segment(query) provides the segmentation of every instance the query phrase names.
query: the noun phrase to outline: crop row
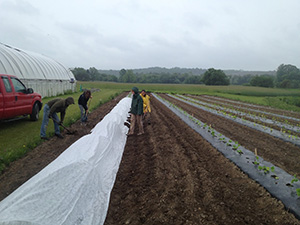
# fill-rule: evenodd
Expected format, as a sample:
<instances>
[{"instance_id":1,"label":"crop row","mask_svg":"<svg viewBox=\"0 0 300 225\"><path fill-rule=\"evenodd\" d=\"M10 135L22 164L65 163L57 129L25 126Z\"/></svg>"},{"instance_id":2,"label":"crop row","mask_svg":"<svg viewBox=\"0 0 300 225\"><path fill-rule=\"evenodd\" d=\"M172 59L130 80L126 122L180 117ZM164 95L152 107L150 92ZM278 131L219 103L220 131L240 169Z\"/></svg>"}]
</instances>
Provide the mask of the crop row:
<instances>
[{"instance_id":1,"label":"crop row","mask_svg":"<svg viewBox=\"0 0 300 225\"><path fill-rule=\"evenodd\" d=\"M171 97L178 100L198 108L216 115L220 116L238 123L242 125L245 125L253 129L255 129L281 139L287 142L293 143L294 144L298 146L300 146L300 138L296 135L291 134L293 133L286 132L286 131L282 129L280 130L276 130L267 126L263 125L250 121L246 120L247 119L237 117L230 114L231 113L228 114L219 110L203 105L192 102L189 100L183 99L179 97L172 95L168 95Z\"/></svg>"},{"instance_id":2,"label":"crop row","mask_svg":"<svg viewBox=\"0 0 300 225\"><path fill-rule=\"evenodd\" d=\"M293 117L300 119L300 116L298 112L289 111L281 109L277 109L266 106L251 104L243 102L237 101L238 100L233 100L222 98L215 96L201 95L200 98L204 98L207 100L213 101L214 102L218 102L222 104L226 103L226 104L230 105L234 105L234 106L238 105L242 107L243 106L245 106L247 110L248 109L254 109L258 112L266 113L271 112L275 112L275 114L279 114L280 115L284 118Z\"/></svg>"},{"instance_id":3,"label":"crop row","mask_svg":"<svg viewBox=\"0 0 300 225\"><path fill-rule=\"evenodd\" d=\"M277 126L282 129L284 130L288 130L299 133L300 131L300 124L297 124L297 126L292 125L292 124L287 121L283 122L277 121L275 117L272 118L274 119L269 119L264 116L264 114L260 114L260 116L253 114L250 113L252 112L244 112L232 107L225 107L215 104L206 103L206 102L194 99L195 98L188 97L181 95L175 95L178 96L178 97L197 104L209 107L210 108L215 109L222 112L223 114L225 113L229 115L232 115L232 117L237 116L243 118L248 118L257 123L261 122Z\"/></svg>"},{"instance_id":4,"label":"crop row","mask_svg":"<svg viewBox=\"0 0 300 225\"><path fill-rule=\"evenodd\" d=\"M197 96L187 95L189 96L196 99L212 103L212 104L222 106L225 108L229 108L241 111L245 111L250 114L254 116L258 116L260 117L272 119L273 121L284 122L282 123L293 124L299 126L300 119L298 115L293 112L289 112L281 110L277 110L270 108L268 108L264 107L264 110L257 109L255 108L261 107L260 106L243 103L227 100L222 99L222 101L221 102L220 98L209 96ZM288 114L292 114L293 116L289 115L285 115ZM271 111L276 111L276 113L275 113ZM229 103L226 101L230 101ZM240 105L244 104L244 106Z\"/></svg>"}]
</instances>

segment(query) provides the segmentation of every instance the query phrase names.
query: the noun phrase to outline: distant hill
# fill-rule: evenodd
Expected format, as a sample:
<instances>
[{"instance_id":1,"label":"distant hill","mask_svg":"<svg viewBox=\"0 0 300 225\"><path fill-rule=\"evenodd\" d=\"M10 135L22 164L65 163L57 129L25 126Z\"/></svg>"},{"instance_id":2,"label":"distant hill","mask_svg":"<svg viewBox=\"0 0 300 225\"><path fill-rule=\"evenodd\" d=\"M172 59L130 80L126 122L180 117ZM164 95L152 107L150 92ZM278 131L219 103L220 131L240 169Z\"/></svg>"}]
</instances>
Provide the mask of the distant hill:
<instances>
[{"instance_id":1,"label":"distant hill","mask_svg":"<svg viewBox=\"0 0 300 225\"><path fill-rule=\"evenodd\" d=\"M276 72L275 70L273 71L252 71L236 70L223 70L226 75L236 76L253 75L269 75L276 76Z\"/></svg>"},{"instance_id":2,"label":"distant hill","mask_svg":"<svg viewBox=\"0 0 300 225\"><path fill-rule=\"evenodd\" d=\"M149 67L151 68L131 69L125 69L127 70L131 70L136 74L168 74L166 73L173 74L185 74L196 75L200 75L204 74L207 70L208 69L196 68L182 68L176 67L172 68L156 67ZM226 75L236 76L253 75L263 75L261 74L268 75L276 75L276 71L254 71L234 70L223 70ZM119 77L119 74L120 70L97 70L101 73L109 75L114 75L118 77Z\"/></svg>"}]
</instances>

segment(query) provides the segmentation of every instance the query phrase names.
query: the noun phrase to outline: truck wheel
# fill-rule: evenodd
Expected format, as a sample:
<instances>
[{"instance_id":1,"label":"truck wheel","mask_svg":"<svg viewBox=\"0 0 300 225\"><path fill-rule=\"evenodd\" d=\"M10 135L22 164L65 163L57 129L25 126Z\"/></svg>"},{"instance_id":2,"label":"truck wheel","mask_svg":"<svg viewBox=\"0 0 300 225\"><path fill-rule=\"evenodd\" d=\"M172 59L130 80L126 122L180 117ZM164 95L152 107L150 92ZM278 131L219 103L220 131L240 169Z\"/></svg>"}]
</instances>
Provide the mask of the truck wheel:
<instances>
[{"instance_id":1,"label":"truck wheel","mask_svg":"<svg viewBox=\"0 0 300 225\"><path fill-rule=\"evenodd\" d=\"M33 121L37 121L39 118L39 111L40 111L39 107L37 103L35 103L32 110L32 114L30 115L30 119Z\"/></svg>"}]
</instances>

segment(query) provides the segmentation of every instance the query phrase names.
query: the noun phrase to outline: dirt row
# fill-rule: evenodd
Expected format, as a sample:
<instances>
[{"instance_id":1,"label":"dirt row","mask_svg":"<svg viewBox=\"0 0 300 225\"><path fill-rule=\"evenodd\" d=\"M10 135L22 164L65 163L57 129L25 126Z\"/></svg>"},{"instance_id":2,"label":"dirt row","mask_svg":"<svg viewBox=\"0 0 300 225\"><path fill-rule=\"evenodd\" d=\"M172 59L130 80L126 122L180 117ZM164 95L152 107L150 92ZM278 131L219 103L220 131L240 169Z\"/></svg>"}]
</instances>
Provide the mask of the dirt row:
<instances>
[{"instance_id":1,"label":"dirt row","mask_svg":"<svg viewBox=\"0 0 300 225\"><path fill-rule=\"evenodd\" d=\"M169 95L162 94L161 96L179 107L183 109L188 113L193 115L202 122L212 126L212 128L216 130L232 140L237 142L249 150L254 152L255 147L256 148L259 156L266 160L283 169L287 172L293 175L295 174L300 175L300 166L299 162L300 156L300 148L292 144L271 136L267 134L250 128L230 120L226 119L221 116L215 115L168 96Z\"/></svg>"},{"instance_id":2,"label":"dirt row","mask_svg":"<svg viewBox=\"0 0 300 225\"><path fill-rule=\"evenodd\" d=\"M151 125L146 125L144 136L129 136L127 142L114 187L112 191L109 208L105 224L217 224L300 224L299 220L295 219L293 215L287 212L281 202L275 199L261 186L249 178L198 134L189 127L167 108L152 97L152 104Z\"/></svg>"}]
</instances>

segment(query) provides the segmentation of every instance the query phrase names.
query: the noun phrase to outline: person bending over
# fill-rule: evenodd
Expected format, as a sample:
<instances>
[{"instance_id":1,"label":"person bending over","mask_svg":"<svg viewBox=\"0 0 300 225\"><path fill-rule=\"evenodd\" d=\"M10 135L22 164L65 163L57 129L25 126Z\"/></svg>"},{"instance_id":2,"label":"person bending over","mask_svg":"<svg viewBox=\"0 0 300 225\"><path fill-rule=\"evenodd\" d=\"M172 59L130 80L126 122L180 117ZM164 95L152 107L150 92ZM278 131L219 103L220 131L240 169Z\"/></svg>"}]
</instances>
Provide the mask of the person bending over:
<instances>
[{"instance_id":1,"label":"person bending over","mask_svg":"<svg viewBox=\"0 0 300 225\"><path fill-rule=\"evenodd\" d=\"M45 104L43 112L44 112L43 117L43 119L40 132L41 139L48 140L49 140L46 135L46 130L49 122L49 118L53 119L55 131L55 136L62 139L63 137L60 133L59 124L60 126L63 122L65 115L66 110L69 105L74 104L74 99L71 97L66 98L68 99L64 99L58 98L54 99ZM59 117L58 119L57 113L60 113L61 120L59 122Z\"/></svg>"}]
</instances>

